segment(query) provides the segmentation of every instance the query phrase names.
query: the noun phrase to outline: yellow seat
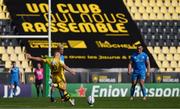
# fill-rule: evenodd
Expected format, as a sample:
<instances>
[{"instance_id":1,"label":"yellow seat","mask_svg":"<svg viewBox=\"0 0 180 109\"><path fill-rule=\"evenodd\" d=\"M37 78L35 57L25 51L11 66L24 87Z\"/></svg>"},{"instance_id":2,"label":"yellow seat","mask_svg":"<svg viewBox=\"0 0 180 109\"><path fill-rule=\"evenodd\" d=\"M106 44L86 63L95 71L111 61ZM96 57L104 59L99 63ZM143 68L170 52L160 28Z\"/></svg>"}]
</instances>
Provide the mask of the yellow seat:
<instances>
[{"instance_id":1,"label":"yellow seat","mask_svg":"<svg viewBox=\"0 0 180 109\"><path fill-rule=\"evenodd\" d=\"M157 0L157 4L156 5L160 7L164 5L162 0Z\"/></svg>"},{"instance_id":2,"label":"yellow seat","mask_svg":"<svg viewBox=\"0 0 180 109\"><path fill-rule=\"evenodd\" d=\"M171 5L175 7L176 6L178 6L178 4L177 0L172 0Z\"/></svg>"},{"instance_id":3,"label":"yellow seat","mask_svg":"<svg viewBox=\"0 0 180 109\"><path fill-rule=\"evenodd\" d=\"M161 61L156 61L157 64L160 69L162 66Z\"/></svg>"},{"instance_id":4,"label":"yellow seat","mask_svg":"<svg viewBox=\"0 0 180 109\"><path fill-rule=\"evenodd\" d=\"M154 0L150 0L149 3L149 5L153 7L156 6L156 1Z\"/></svg>"},{"instance_id":5,"label":"yellow seat","mask_svg":"<svg viewBox=\"0 0 180 109\"><path fill-rule=\"evenodd\" d=\"M152 54L153 58L156 60L158 60L158 58L157 54Z\"/></svg>"},{"instance_id":6,"label":"yellow seat","mask_svg":"<svg viewBox=\"0 0 180 109\"><path fill-rule=\"evenodd\" d=\"M148 6L149 4L147 0L142 0L142 6Z\"/></svg>"},{"instance_id":7,"label":"yellow seat","mask_svg":"<svg viewBox=\"0 0 180 109\"><path fill-rule=\"evenodd\" d=\"M135 0L135 1L134 5L138 7L142 6L141 1L142 0Z\"/></svg>"},{"instance_id":8,"label":"yellow seat","mask_svg":"<svg viewBox=\"0 0 180 109\"><path fill-rule=\"evenodd\" d=\"M2 60L5 61L9 60L9 55L7 53L3 53L5 54L2 54Z\"/></svg>"},{"instance_id":9,"label":"yellow seat","mask_svg":"<svg viewBox=\"0 0 180 109\"><path fill-rule=\"evenodd\" d=\"M175 72L180 72L180 68L175 68Z\"/></svg>"},{"instance_id":10,"label":"yellow seat","mask_svg":"<svg viewBox=\"0 0 180 109\"><path fill-rule=\"evenodd\" d=\"M157 55L159 56L157 57L159 61L164 61L165 59L165 58L164 54L161 53Z\"/></svg>"},{"instance_id":11,"label":"yellow seat","mask_svg":"<svg viewBox=\"0 0 180 109\"><path fill-rule=\"evenodd\" d=\"M160 68L160 72L165 72L166 71L165 68Z\"/></svg>"},{"instance_id":12,"label":"yellow seat","mask_svg":"<svg viewBox=\"0 0 180 109\"><path fill-rule=\"evenodd\" d=\"M157 20L163 20L164 18L163 13L159 12L158 14L157 12Z\"/></svg>"},{"instance_id":13,"label":"yellow seat","mask_svg":"<svg viewBox=\"0 0 180 109\"><path fill-rule=\"evenodd\" d=\"M177 61L171 61L170 63L170 67L173 68L177 68L178 66Z\"/></svg>"},{"instance_id":14,"label":"yellow seat","mask_svg":"<svg viewBox=\"0 0 180 109\"><path fill-rule=\"evenodd\" d=\"M176 13L180 13L180 6L178 6L176 8L175 7Z\"/></svg>"},{"instance_id":15,"label":"yellow seat","mask_svg":"<svg viewBox=\"0 0 180 109\"><path fill-rule=\"evenodd\" d=\"M18 55L18 60L20 61L24 61L25 60L25 56L24 53L22 53Z\"/></svg>"},{"instance_id":16,"label":"yellow seat","mask_svg":"<svg viewBox=\"0 0 180 109\"><path fill-rule=\"evenodd\" d=\"M26 69L25 67L25 73L28 73L26 72L31 73L32 72L32 68L31 67L27 67Z\"/></svg>"},{"instance_id":17,"label":"yellow seat","mask_svg":"<svg viewBox=\"0 0 180 109\"><path fill-rule=\"evenodd\" d=\"M1 12L0 15L0 19L5 19L5 13Z\"/></svg>"},{"instance_id":18,"label":"yellow seat","mask_svg":"<svg viewBox=\"0 0 180 109\"><path fill-rule=\"evenodd\" d=\"M6 53L6 50L4 46L0 46L0 54Z\"/></svg>"},{"instance_id":19,"label":"yellow seat","mask_svg":"<svg viewBox=\"0 0 180 109\"><path fill-rule=\"evenodd\" d=\"M157 18L156 13L152 12L151 11L149 18L151 20L156 20Z\"/></svg>"},{"instance_id":20,"label":"yellow seat","mask_svg":"<svg viewBox=\"0 0 180 109\"><path fill-rule=\"evenodd\" d=\"M21 62L20 61L16 61L16 66L20 68L21 68Z\"/></svg>"},{"instance_id":21,"label":"yellow seat","mask_svg":"<svg viewBox=\"0 0 180 109\"><path fill-rule=\"evenodd\" d=\"M140 6L138 12L143 13L145 12L145 7L144 6Z\"/></svg>"},{"instance_id":22,"label":"yellow seat","mask_svg":"<svg viewBox=\"0 0 180 109\"><path fill-rule=\"evenodd\" d=\"M175 11L175 10L174 6L169 6L168 9L169 14L170 13L174 13Z\"/></svg>"},{"instance_id":23,"label":"yellow seat","mask_svg":"<svg viewBox=\"0 0 180 109\"><path fill-rule=\"evenodd\" d=\"M171 4L170 0L164 0L164 5L168 7L172 5Z\"/></svg>"},{"instance_id":24,"label":"yellow seat","mask_svg":"<svg viewBox=\"0 0 180 109\"><path fill-rule=\"evenodd\" d=\"M171 17L170 13L165 13L164 15L164 19L169 20L173 19L172 18L172 15Z\"/></svg>"},{"instance_id":25,"label":"yellow seat","mask_svg":"<svg viewBox=\"0 0 180 109\"><path fill-rule=\"evenodd\" d=\"M15 52L16 54L20 54L22 51L20 46L16 46L15 48Z\"/></svg>"},{"instance_id":26,"label":"yellow seat","mask_svg":"<svg viewBox=\"0 0 180 109\"><path fill-rule=\"evenodd\" d=\"M134 6L132 7L131 8L131 13L135 13L138 12L137 9L138 8Z\"/></svg>"},{"instance_id":27,"label":"yellow seat","mask_svg":"<svg viewBox=\"0 0 180 109\"><path fill-rule=\"evenodd\" d=\"M12 67L12 65L11 61L5 61L5 68L9 68L8 69Z\"/></svg>"},{"instance_id":28,"label":"yellow seat","mask_svg":"<svg viewBox=\"0 0 180 109\"><path fill-rule=\"evenodd\" d=\"M21 63L22 68L26 68L29 67L28 62L29 61L26 60L22 61L22 65Z\"/></svg>"},{"instance_id":29,"label":"yellow seat","mask_svg":"<svg viewBox=\"0 0 180 109\"><path fill-rule=\"evenodd\" d=\"M10 55L10 60L13 61L17 61L17 55L13 53L13 54Z\"/></svg>"},{"instance_id":30,"label":"yellow seat","mask_svg":"<svg viewBox=\"0 0 180 109\"><path fill-rule=\"evenodd\" d=\"M160 12L165 13L163 14L167 13L167 11L166 6L162 5L160 8Z\"/></svg>"},{"instance_id":31,"label":"yellow seat","mask_svg":"<svg viewBox=\"0 0 180 109\"><path fill-rule=\"evenodd\" d=\"M132 7L133 5L134 7L134 2L131 0L127 0L127 5Z\"/></svg>"},{"instance_id":32,"label":"yellow seat","mask_svg":"<svg viewBox=\"0 0 180 109\"><path fill-rule=\"evenodd\" d=\"M137 20L141 20L141 14L138 12L134 14L134 19Z\"/></svg>"},{"instance_id":33,"label":"yellow seat","mask_svg":"<svg viewBox=\"0 0 180 109\"><path fill-rule=\"evenodd\" d=\"M10 54L14 54L14 50L13 46L8 46L7 49L7 53Z\"/></svg>"},{"instance_id":34,"label":"yellow seat","mask_svg":"<svg viewBox=\"0 0 180 109\"><path fill-rule=\"evenodd\" d=\"M159 13L160 11L160 10L159 6L154 5L153 8L153 12L155 13Z\"/></svg>"},{"instance_id":35,"label":"yellow seat","mask_svg":"<svg viewBox=\"0 0 180 109\"><path fill-rule=\"evenodd\" d=\"M151 6L147 6L146 8L146 12L149 13L151 13L153 11Z\"/></svg>"},{"instance_id":36,"label":"yellow seat","mask_svg":"<svg viewBox=\"0 0 180 109\"><path fill-rule=\"evenodd\" d=\"M173 72L173 69L172 68L168 68L167 67L166 72Z\"/></svg>"},{"instance_id":37,"label":"yellow seat","mask_svg":"<svg viewBox=\"0 0 180 109\"><path fill-rule=\"evenodd\" d=\"M148 13L143 13L142 16L142 20L149 20L149 16Z\"/></svg>"},{"instance_id":38,"label":"yellow seat","mask_svg":"<svg viewBox=\"0 0 180 109\"><path fill-rule=\"evenodd\" d=\"M165 60L162 62L162 68L168 68L169 66L169 62Z\"/></svg>"},{"instance_id":39,"label":"yellow seat","mask_svg":"<svg viewBox=\"0 0 180 109\"><path fill-rule=\"evenodd\" d=\"M178 45L177 49L177 53L179 53L180 55L180 47Z\"/></svg>"},{"instance_id":40,"label":"yellow seat","mask_svg":"<svg viewBox=\"0 0 180 109\"><path fill-rule=\"evenodd\" d=\"M169 52L169 53L173 54L177 53L176 48L177 47L170 47Z\"/></svg>"},{"instance_id":41,"label":"yellow seat","mask_svg":"<svg viewBox=\"0 0 180 109\"><path fill-rule=\"evenodd\" d=\"M172 19L175 20L179 20L179 16L178 13L174 12L172 14Z\"/></svg>"},{"instance_id":42,"label":"yellow seat","mask_svg":"<svg viewBox=\"0 0 180 109\"><path fill-rule=\"evenodd\" d=\"M0 5L3 5L4 4L4 0L0 0Z\"/></svg>"},{"instance_id":43,"label":"yellow seat","mask_svg":"<svg viewBox=\"0 0 180 109\"><path fill-rule=\"evenodd\" d=\"M161 53L161 48L159 47L154 47L154 53L159 54Z\"/></svg>"},{"instance_id":44,"label":"yellow seat","mask_svg":"<svg viewBox=\"0 0 180 109\"><path fill-rule=\"evenodd\" d=\"M167 54L169 53L169 48L167 47L162 47L162 53Z\"/></svg>"},{"instance_id":45,"label":"yellow seat","mask_svg":"<svg viewBox=\"0 0 180 109\"><path fill-rule=\"evenodd\" d=\"M150 53L153 54L154 52L153 51L153 47L149 46L147 48Z\"/></svg>"},{"instance_id":46,"label":"yellow seat","mask_svg":"<svg viewBox=\"0 0 180 109\"><path fill-rule=\"evenodd\" d=\"M172 58L176 61L180 60L180 54L175 53L174 56L174 58Z\"/></svg>"},{"instance_id":47,"label":"yellow seat","mask_svg":"<svg viewBox=\"0 0 180 109\"><path fill-rule=\"evenodd\" d=\"M169 53L169 54L166 55L166 60L171 61L173 60L173 55Z\"/></svg>"}]
</instances>

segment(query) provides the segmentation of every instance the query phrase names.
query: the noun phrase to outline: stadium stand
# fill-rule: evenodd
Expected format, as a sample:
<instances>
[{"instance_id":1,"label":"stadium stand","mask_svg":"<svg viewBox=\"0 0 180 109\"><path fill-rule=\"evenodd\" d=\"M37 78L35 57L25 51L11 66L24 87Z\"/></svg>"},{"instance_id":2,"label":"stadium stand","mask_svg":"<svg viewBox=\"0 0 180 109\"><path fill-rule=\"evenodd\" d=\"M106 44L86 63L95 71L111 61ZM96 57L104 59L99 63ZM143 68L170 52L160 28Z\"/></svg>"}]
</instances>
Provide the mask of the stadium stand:
<instances>
[{"instance_id":1,"label":"stadium stand","mask_svg":"<svg viewBox=\"0 0 180 109\"><path fill-rule=\"evenodd\" d=\"M124 2L133 19L135 20L138 27L141 33L145 43L146 44L148 49L153 56L157 63L160 69L160 72L180 72L180 58L179 60L180 52L180 0L124 0Z\"/></svg>"},{"instance_id":2,"label":"stadium stand","mask_svg":"<svg viewBox=\"0 0 180 109\"><path fill-rule=\"evenodd\" d=\"M22 72L23 80L21 81L24 81L25 77L24 73L27 73L32 72L32 67L28 64L30 63L29 60L26 59L25 54L25 47L20 46L20 41L17 39L4 38L0 38L0 58L1 56L0 63L0 70L3 72L7 72L12 65L12 61L16 61L17 66L19 67L21 72ZM13 35L18 34L16 30L16 28L12 22L10 18L10 15L5 4L4 4L3 0L0 0L0 35Z\"/></svg>"}]
</instances>

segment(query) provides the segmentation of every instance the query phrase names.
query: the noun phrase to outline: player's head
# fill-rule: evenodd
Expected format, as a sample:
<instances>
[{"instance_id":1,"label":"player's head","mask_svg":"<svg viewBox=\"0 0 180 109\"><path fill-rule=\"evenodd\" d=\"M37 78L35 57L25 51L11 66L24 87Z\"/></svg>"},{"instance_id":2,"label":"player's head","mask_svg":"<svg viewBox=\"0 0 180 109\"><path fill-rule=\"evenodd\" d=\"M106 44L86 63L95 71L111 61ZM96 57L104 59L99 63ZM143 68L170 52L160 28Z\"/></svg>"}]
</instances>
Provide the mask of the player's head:
<instances>
[{"instance_id":1,"label":"player's head","mask_svg":"<svg viewBox=\"0 0 180 109\"><path fill-rule=\"evenodd\" d=\"M41 63L37 63L37 68L41 68Z\"/></svg>"},{"instance_id":2,"label":"player's head","mask_svg":"<svg viewBox=\"0 0 180 109\"><path fill-rule=\"evenodd\" d=\"M58 50L60 53L61 54L65 53L64 52L64 46L61 44L58 45Z\"/></svg>"},{"instance_id":3,"label":"player's head","mask_svg":"<svg viewBox=\"0 0 180 109\"><path fill-rule=\"evenodd\" d=\"M138 45L137 47L137 51L138 53L142 53L143 49L143 46L142 45Z\"/></svg>"},{"instance_id":4,"label":"player's head","mask_svg":"<svg viewBox=\"0 0 180 109\"><path fill-rule=\"evenodd\" d=\"M56 58L60 58L60 54L59 51L55 51L54 54L55 59Z\"/></svg>"},{"instance_id":5,"label":"player's head","mask_svg":"<svg viewBox=\"0 0 180 109\"><path fill-rule=\"evenodd\" d=\"M16 67L16 62L14 60L12 63L13 68L14 67Z\"/></svg>"}]
</instances>

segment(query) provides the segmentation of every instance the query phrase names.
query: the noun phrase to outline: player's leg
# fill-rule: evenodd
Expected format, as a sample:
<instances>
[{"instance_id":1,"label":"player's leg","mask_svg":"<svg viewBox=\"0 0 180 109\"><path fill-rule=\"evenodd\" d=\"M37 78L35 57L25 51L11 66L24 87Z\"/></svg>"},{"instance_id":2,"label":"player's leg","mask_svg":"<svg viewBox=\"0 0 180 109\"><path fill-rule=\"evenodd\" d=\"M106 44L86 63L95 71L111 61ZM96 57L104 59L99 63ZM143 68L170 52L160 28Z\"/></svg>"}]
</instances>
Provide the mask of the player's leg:
<instances>
[{"instance_id":1,"label":"player's leg","mask_svg":"<svg viewBox=\"0 0 180 109\"><path fill-rule=\"evenodd\" d=\"M13 89L14 85L14 81L11 77L10 84L10 93L9 97L12 98L13 96Z\"/></svg>"},{"instance_id":2,"label":"player's leg","mask_svg":"<svg viewBox=\"0 0 180 109\"><path fill-rule=\"evenodd\" d=\"M130 92L131 90L130 95L131 96L130 100L133 100L133 96L134 96L135 89L137 82L137 77L138 75L133 73L131 76L131 82L132 86L131 84L131 88Z\"/></svg>"},{"instance_id":3,"label":"player's leg","mask_svg":"<svg viewBox=\"0 0 180 109\"><path fill-rule=\"evenodd\" d=\"M35 84L37 95L38 98L39 96L39 88L38 79L37 81L36 79Z\"/></svg>"},{"instance_id":4,"label":"player's leg","mask_svg":"<svg viewBox=\"0 0 180 109\"><path fill-rule=\"evenodd\" d=\"M18 81L15 81L14 84L14 88L13 91L15 97L16 95L18 83Z\"/></svg>"},{"instance_id":5,"label":"player's leg","mask_svg":"<svg viewBox=\"0 0 180 109\"><path fill-rule=\"evenodd\" d=\"M146 77L145 74L141 74L140 80L140 84L141 90L143 94L143 100L146 100L146 94L147 96L146 90L144 86L145 78Z\"/></svg>"},{"instance_id":6,"label":"player's leg","mask_svg":"<svg viewBox=\"0 0 180 109\"><path fill-rule=\"evenodd\" d=\"M67 92L66 87L66 83L65 83L62 81L58 83L59 92L60 91L62 91L64 95L63 99L65 100L63 101L69 101L72 106L76 105L75 104L75 100L71 98L70 94Z\"/></svg>"},{"instance_id":7,"label":"player's leg","mask_svg":"<svg viewBox=\"0 0 180 109\"><path fill-rule=\"evenodd\" d=\"M50 94L50 98L51 102L56 102L54 94L55 88L55 84L57 83L51 83L51 84L50 88L51 86Z\"/></svg>"},{"instance_id":8,"label":"player's leg","mask_svg":"<svg viewBox=\"0 0 180 109\"><path fill-rule=\"evenodd\" d=\"M41 81L40 87L42 97L43 95L43 83Z\"/></svg>"}]
</instances>

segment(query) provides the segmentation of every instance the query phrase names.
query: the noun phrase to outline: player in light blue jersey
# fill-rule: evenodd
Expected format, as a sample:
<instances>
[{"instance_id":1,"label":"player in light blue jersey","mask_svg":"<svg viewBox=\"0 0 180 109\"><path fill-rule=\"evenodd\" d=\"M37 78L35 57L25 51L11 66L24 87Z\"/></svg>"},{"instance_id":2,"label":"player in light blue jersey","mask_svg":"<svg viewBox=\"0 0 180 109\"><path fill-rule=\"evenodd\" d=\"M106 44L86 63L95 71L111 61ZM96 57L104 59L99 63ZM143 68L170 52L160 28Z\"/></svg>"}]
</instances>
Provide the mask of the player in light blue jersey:
<instances>
[{"instance_id":1,"label":"player in light blue jersey","mask_svg":"<svg viewBox=\"0 0 180 109\"><path fill-rule=\"evenodd\" d=\"M21 74L19 68L17 67L15 62L12 62L12 68L10 70L10 89L11 87L10 92L10 96L8 97L13 98L11 97L16 96L16 90L18 89L16 89L19 84L19 80L21 79Z\"/></svg>"},{"instance_id":2,"label":"player in light blue jersey","mask_svg":"<svg viewBox=\"0 0 180 109\"><path fill-rule=\"evenodd\" d=\"M141 90L143 94L143 100L146 100L146 91L144 85L144 84L146 77L149 78L150 74L150 63L149 58L147 54L143 52L143 48L140 44L137 48L137 52L134 53L131 57L128 67L128 75L130 75L131 74L131 81L132 83L130 95L131 95L130 100L133 100L133 96L135 91L135 87L137 83L138 82L139 82L141 89ZM133 73L132 70L132 68L133 69ZM132 72L132 74L130 73Z\"/></svg>"}]
</instances>

